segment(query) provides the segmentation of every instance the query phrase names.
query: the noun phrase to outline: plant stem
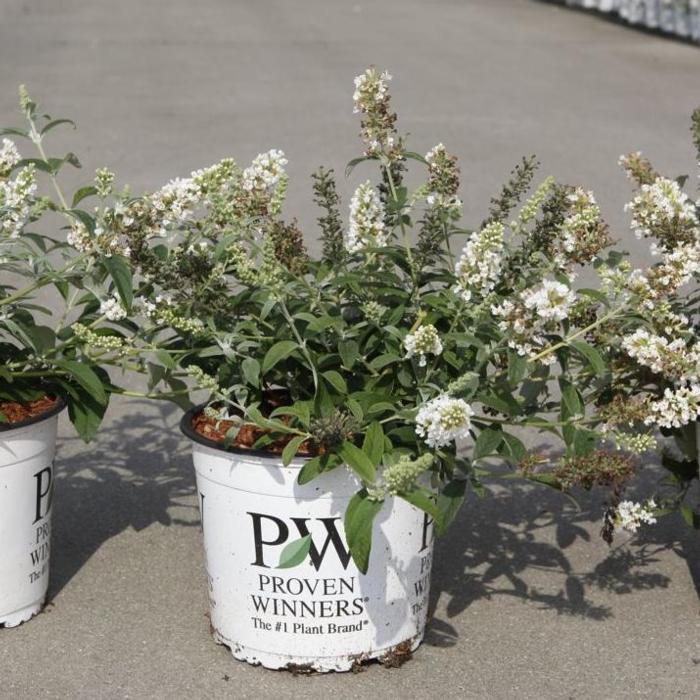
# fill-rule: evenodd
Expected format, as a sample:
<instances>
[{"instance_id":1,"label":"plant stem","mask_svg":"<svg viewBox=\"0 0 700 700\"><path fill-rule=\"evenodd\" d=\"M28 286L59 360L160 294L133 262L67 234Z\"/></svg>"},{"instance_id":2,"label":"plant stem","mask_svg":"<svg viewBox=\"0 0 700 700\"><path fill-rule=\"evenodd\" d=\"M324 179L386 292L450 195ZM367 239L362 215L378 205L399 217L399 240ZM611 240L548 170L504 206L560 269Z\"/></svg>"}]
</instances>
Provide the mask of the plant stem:
<instances>
[{"instance_id":1,"label":"plant stem","mask_svg":"<svg viewBox=\"0 0 700 700\"><path fill-rule=\"evenodd\" d=\"M617 315L618 312L622 310L622 307L617 307L587 326L552 346L529 358L527 361L529 363L537 361L543 357L567 345L572 341L584 335Z\"/></svg>"}]
</instances>

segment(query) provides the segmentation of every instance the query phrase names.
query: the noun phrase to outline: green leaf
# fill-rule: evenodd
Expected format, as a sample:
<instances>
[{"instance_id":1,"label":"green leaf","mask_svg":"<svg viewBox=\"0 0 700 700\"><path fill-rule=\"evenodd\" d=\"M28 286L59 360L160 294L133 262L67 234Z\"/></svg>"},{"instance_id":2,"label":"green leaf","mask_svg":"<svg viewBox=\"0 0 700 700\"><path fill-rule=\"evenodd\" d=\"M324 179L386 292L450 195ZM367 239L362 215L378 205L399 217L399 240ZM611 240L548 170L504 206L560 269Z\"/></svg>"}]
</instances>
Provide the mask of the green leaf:
<instances>
[{"instance_id":1,"label":"green leaf","mask_svg":"<svg viewBox=\"0 0 700 700\"><path fill-rule=\"evenodd\" d=\"M593 371L597 376L601 376L605 374L607 370L606 364L599 352L591 345L583 341L571 341L569 344L579 352L587 361Z\"/></svg>"},{"instance_id":2,"label":"green leaf","mask_svg":"<svg viewBox=\"0 0 700 700\"><path fill-rule=\"evenodd\" d=\"M63 118L50 121L41 129L40 134L43 135L55 127L63 124L67 124L71 125L76 130L76 124L72 120Z\"/></svg>"},{"instance_id":3,"label":"green leaf","mask_svg":"<svg viewBox=\"0 0 700 700\"><path fill-rule=\"evenodd\" d=\"M441 513L431 493L423 488L418 487L409 492L400 493L400 497L412 505L427 513L436 521L440 519Z\"/></svg>"},{"instance_id":4,"label":"green leaf","mask_svg":"<svg viewBox=\"0 0 700 700\"><path fill-rule=\"evenodd\" d=\"M305 560L309 553L312 542L310 534L288 543L281 552L279 563L277 568L281 569L292 568L297 566Z\"/></svg>"},{"instance_id":5,"label":"green leaf","mask_svg":"<svg viewBox=\"0 0 700 700\"><path fill-rule=\"evenodd\" d=\"M309 402L305 401L299 401L290 406L283 406L276 409L270 414L271 419L281 415L287 415L296 417L303 426L308 429L311 419Z\"/></svg>"},{"instance_id":6,"label":"green leaf","mask_svg":"<svg viewBox=\"0 0 700 700\"><path fill-rule=\"evenodd\" d=\"M323 465L322 458L317 456L306 462L300 471L297 478L298 484L303 485L311 481L322 473L323 469Z\"/></svg>"},{"instance_id":7,"label":"green leaf","mask_svg":"<svg viewBox=\"0 0 700 700\"><path fill-rule=\"evenodd\" d=\"M401 361L402 359L401 357L395 354L391 353L387 353L379 356L373 359L369 364L371 368L375 370L379 370L391 364Z\"/></svg>"},{"instance_id":8,"label":"green leaf","mask_svg":"<svg viewBox=\"0 0 700 700\"><path fill-rule=\"evenodd\" d=\"M371 549L373 523L375 518L382 508L383 502L369 500L367 490L363 489L354 495L349 503L345 514L344 523L346 540L354 562L363 575L367 573Z\"/></svg>"},{"instance_id":9,"label":"green leaf","mask_svg":"<svg viewBox=\"0 0 700 700\"><path fill-rule=\"evenodd\" d=\"M287 443L282 453L282 461L284 466L288 466L296 455L299 448L303 442L307 439L303 434L295 437Z\"/></svg>"},{"instance_id":10,"label":"green leaf","mask_svg":"<svg viewBox=\"0 0 700 700\"><path fill-rule=\"evenodd\" d=\"M277 363L286 358L299 348L298 344L296 342L289 340L283 340L274 344L267 352L263 360L262 367L262 373L264 374L274 367Z\"/></svg>"},{"instance_id":11,"label":"green leaf","mask_svg":"<svg viewBox=\"0 0 700 700\"><path fill-rule=\"evenodd\" d=\"M498 449L499 453L505 457L510 459L510 461L516 464L520 463L527 455L527 449L520 439L508 433L504 432L502 434L502 442Z\"/></svg>"},{"instance_id":12,"label":"green leaf","mask_svg":"<svg viewBox=\"0 0 700 700\"><path fill-rule=\"evenodd\" d=\"M584 415L584 406L580 394L574 385L566 379L560 378L559 381L562 397L561 416L562 422L575 417Z\"/></svg>"},{"instance_id":13,"label":"green leaf","mask_svg":"<svg viewBox=\"0 0 700 700\"><path fill-rule=\"evenodd\" d=\"M437 508L441 516L435 519L435 525L438 534L444 534L460 509L465 498L467 481L464 479L454 479L444 486L437 499Z\"/></svg>"},{"instance_id":14,"label":"green leaf","mask_svg":"<svg viewBox=\"0 0 700 700\"><path fill-rule=\"evenodd\" d=\"M247 417L256 425L264 430L275 432L287 433L296 433L296 431L283 423L279 421L272 420L264 417L257 407L248 407L246 411Z\"/></svg>"},{"instance_id":15,"label":"green leaf","mask_svg":"<svg viewBox=\"0 0 700 700\"><path fill-rule=\"evenodd\" d=\"M102 382L96 373L87 365L73 360L72 360L58 359L53 361L54 365L67 371L76 382L88 392L99 405L106 406L108 402L108 397Z\"/></svg>"},{"instance_id":16,"label":"green leaf","mask_svg":"<svg viewBox=\"0 0 700 700\"><path fill-rule=\"evenodd\" d=\"M700 513L694 511L690 505L686 504L682 504L680 507L680 512L683 518L687 524L695 529L700 529Z\"/></svg>"},{"instance_id":17,"label":"green leaf","mask_svg":"<svg viewBox=\"0 0 700 700\"><path fill-rule=\"evenodd\" d=\"M81 187L75 192L72 201L72 207L74 208L84 199L97 193L97 189L91 185L89 186Z\"/></svg>"},{"instance_id":18,"label":"green leaf","mask_svg":"<svg viewBox=\"0 0 700 700\"><path fill-rule=\"evenodd\" d=\"M86 442L90 442L96 435L107 407L95 401L90 393L83 390L76 390L61 379L59 383L65 391L68 407L69 417L79 436Z\"/></svg>"},{"instance_id":19,"label":"green leaf","mask_svg":"<svg viewBox=\"0 0 700 700\"><path fill-rule=\"evenodd\" d=\"M118 255L113 255L110 257L104 257L103 260L105 266L117 289L120 298L126 310L130 308L133 300L133 293L131 269L125 258Z\"/></svg>"},{"instance_id":20,"label":"green leaf","mask_svg":"<svg viewBox=\"0 0 700 700\"><path fill-rule=\"evenodd\" d=\"M503 435L502 431L489 428L480 432L475 443L473 458L475 460L495 454L500 446L503 439Z\"/></svg>"},{"instance_id":21,"label":"green leaf","mask_svg":"<svg viewBox=\"0 0 700 700\"><path fill-rule=\"evenodd\" d=\"M365 482L374 483L376 476L375 466L367 455L360 449L349 441L344 441L341 445L338 454L349 467Z\"/></svg>"},{"instance_id":22,"label":"green leaf","mask_svg":"<svg viewBox=\"0 0 700 700\"><path fill-rule=\"evenodd\" d=\"M416 152L408 151L404 151L403 156L408 159L412 159L420 162L427 165L428 163L424 156Z\"/></svg>"},{"instance_id":23,"label":"green leaf","mask_svg":"<svg viewBox=\"0 0 700 700\"><path fill-rule=\"evenodd\" d=\"M362 407L359 402L352 398L348 397L346 400L346 405L348 409L356 419L361 421L364 417L364 413Z\"/></svg>"},{"instance_id":24,"label":"green leaf","mask_svg":"<svg viewBox=\"0 0 700 700\"><path fill-rule=\"evenodd\" d=\"M349 177L352 172L357 165L365 161L375 159L373 156L361 156L363 157L358 157L351 160L348 163L345 170L345 178Z\"/></svg>"},{"instance_id":25,"label":"green leaf","mask_svg":"<svg viewBox=\"0 0 700 700\"><path fill-rule=\"evenodd\" d=\"M385 441L385 437L382 425L378 422L373 422L366 431L363 443L362 450L368 457L373 465L377 465L381 463L382 457L384 453Z\"/></svg>"},{"instance_id":26,"label":"green leaf","mask_svg":"<svg viewBox=\"0 0 700 700\"><path fill-rule=\"evenodd\" d=\"M247 357L242 361L241 366L242 374L247 383L254 387L259 388L260 386L260 379L261 369L259 361L252 357Z\"/></svg>"},{"instance_id":27,"label":"green leaf","mask_svg":"<svg viewBox=\"0 0 700 700\"><path fill-rule=\"evenodd\" d=\"M322 373L322 375L326 380L339 394L347 394L347 385L344 379L340 373L334 370L329 370Z\"/></svg>"},{"instance_id":28,"label":"green leaf","mask_svg":"<svg viewBox=\"0 0 700 700\"><path fill-rule=\"evenodd\" d=\"M18 136L26 138L29 138L29 133L25 130L13 127L5 127L0 129L0 136L11 135Z\"/></svg>"},{"instance_id":29,"label":"green leaf","mask_svg":"<svg viewBox=\"0 0 700 700\"><path fill-rule=\"evenodd\" d=\"M66 210L66 213L76 219L86 227L90 234L94 234L95 226L95 221L93 217L89 214L81 209L77 209L73 208L73 209Z\"/></svg>"},{"instance_id":30,"label":"green leaf","mask_svg":"<svg viewBox=\"0 0 700 700\"><path fill-rule=\"evenodd\" d=\"M352 368L359 355L359 346L357 342L353 340L341 340L338 344L338 351L344 367L348 370Z\"/></svg>"},{"instance_id":31,"label":"green leaf","mask_svg":"<svg viewBox=\"0 0 700 700\"><path fill-rule=\"evenodd\" d=\"M525 375L527 370L527 359L524 357L513 351L509 351L508 356L508 383L512 386L518 385Z\"/></svg>"}]
</instances>

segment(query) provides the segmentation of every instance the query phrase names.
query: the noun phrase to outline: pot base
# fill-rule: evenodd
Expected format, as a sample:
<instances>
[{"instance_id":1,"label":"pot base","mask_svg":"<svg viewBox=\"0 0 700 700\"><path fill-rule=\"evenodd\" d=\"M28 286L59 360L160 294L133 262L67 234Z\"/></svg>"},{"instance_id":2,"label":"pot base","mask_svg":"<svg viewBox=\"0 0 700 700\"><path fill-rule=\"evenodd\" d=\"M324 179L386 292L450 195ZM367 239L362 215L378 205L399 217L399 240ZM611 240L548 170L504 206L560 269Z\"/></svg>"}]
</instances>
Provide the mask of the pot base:
<instances>
[{"instance_id":1,"label":"pot base","mask_svg":"<svg viewBox=\"0 0 700 700\"><path fill-rule=\"evenodd\" d=\"M233 643L212 627L212 635L217 643L227 648L236 660L273 670L286 670L294 674L345 672L356 670L362 664L371 661L378 661L389 666L398 666L410 658L413 653L423 641L423 634L417 635L399 644L378 649L362 654L350 654L343 656L335 656L319 657L276 654L243 646ZM396 662L397 657L402 657L402 661Z\"/></svg>"},{"instance_id":2,"label":"pot base","mask_svg":"<svg viewBox=\"0 0 700 700\"><path fill-rule=\"evenodd\" d=\"M44 598L22 609L10 613L0 614L0 628L4 627L9 628L16 627L29 620L40 612L41 612L45 604Z\"/></svg>"}]
</instances>

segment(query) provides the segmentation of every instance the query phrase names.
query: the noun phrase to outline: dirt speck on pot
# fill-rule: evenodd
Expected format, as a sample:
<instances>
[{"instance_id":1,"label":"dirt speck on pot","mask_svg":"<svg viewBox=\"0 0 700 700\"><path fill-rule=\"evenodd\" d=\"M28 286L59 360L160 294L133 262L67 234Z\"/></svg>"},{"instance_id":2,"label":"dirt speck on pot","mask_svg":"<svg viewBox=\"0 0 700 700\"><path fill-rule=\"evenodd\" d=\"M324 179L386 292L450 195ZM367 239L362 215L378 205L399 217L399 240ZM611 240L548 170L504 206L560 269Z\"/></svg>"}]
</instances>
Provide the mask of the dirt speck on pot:
<instances>
[{"instance_id":1,"label":"dirt speck on pot","mask_svg":"<svg viewBox=\"0 0 700 700\"><path fill-rule=\"evenodd\" d=\"M386 668L398 668L400 667L412 658L413 654L411 647L411 640L405 640L387 651L386 654L379 658L379 662Z\"/></svg>"},{"instance_id":2,"label":"dirt speck on pot","mask_svg":"<svg viewBox=\"0 0 700 700\"><path fill-rule=\"evenodd\" d=\"M311 664L301 664L289 663L283 669L289 672L294 676L301 675L311 675L317 673Z\"/></svg>"}]
</instances>

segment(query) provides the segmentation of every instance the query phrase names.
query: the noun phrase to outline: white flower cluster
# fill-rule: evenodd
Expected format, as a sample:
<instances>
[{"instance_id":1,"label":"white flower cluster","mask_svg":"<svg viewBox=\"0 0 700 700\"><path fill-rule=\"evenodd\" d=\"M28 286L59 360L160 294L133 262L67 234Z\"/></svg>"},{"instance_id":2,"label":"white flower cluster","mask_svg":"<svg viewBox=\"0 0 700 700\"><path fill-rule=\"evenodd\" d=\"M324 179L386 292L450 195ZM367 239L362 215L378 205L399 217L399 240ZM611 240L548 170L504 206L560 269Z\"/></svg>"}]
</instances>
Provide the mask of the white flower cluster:
<instances>
[{"instance_id":1,"label":"white flower cluster","mask_svg":"<svg viewBox=\"0 0 700 700\"><path fill-rule=\"evenodd\" d=\"M620 502L617 507L613 518L614 526L616 531L623 531L636 532L642 524L654 524L658 521L654 516L654 511L656 508L656 504L652 498L644 504L627 500Z\"/></svg>"},{"instance_id":2,"label":"white flower cluster","mask_svg":"<svg viewBox=\"0 0 700 700\"><path fill-rule=\"evenodd\" d=\"M67 243L82 253L99 253L108 258L115 254L130 256L130 249L125 239L111 230L105 231L103 227L99 225L95 226L94 235L91 235L87 227L81 221L73 221L66 237ZM128 221L128 217L123 218Z\"/></svg>"},{"instance_id":3,"label":"white flower cluster","mask_svg":"<svg viewBox=\"0 0 700 700\"><path fill-rule=\"evenodd\" d=\"M128 315L120 300L113 296L103 300L100 306L100 314L104 315L109 321L119 321L123 319Z\"/></svg>"},{"instance_id":4,"label":"white flower cluster","mask_svg":"<svg viewBox=\"0 0 700 700\"><path fill-rule=\"evenodd\" d=\"M458 220L462 213L463 203L456 193L459 186L459 170L456 157L449 154L444 144L439 143L427 152L425 156L428 165L429 179L425 188L427 192L426 201L429 206L442 212L453 220Z\"/></svg>"},{"instance_id":5,"label":"white flower cluster","mask_svg":"<svg viewBox=\"0 0 700 700\"><path fill-rule=\"evenodd\" d=\"M196 335L204 330L205 326L201 319L182 316L178 314L173 300L169 295L159 294L155 297L155 302L142 299L137 300L136 305L141 306L145 315L157 325L162 325L171 327L177 330Z\"/></svg>"},{"instance_id":6,"label":"white flower cluster","mask_svg":"<svg viewBox=\"0 0 700 700\"><path fill-rule=\"evenodd\" d=\"M159 220L157 226L156 234L165 235L167 228L180 225L189 219L193 214L201 200L201 190L193 178L177 178L172 180L151 196L151 203Z\"/></svg>"},{"instance_id":7,"label":"white flower cluster","mask_svg":"<svg viewBox=\"0 0 700 700\"><path fill-rule=\"evenodd\" d=\"M12 169L21 159L20 155L14 142L4 137L0 150L0 178L8 177Z\"/></svg>"},{"instance_id":8,"label":"white flower cluster","mask_svg":"<svg viewBox=\"0 0 700 700\"><path fill-rule=\"evenodd\" d=\"M353 96L354 106L353 113L369 112L385 100L388 93L388 84L393 78L386 70L380 74L373 68L368 68L365 72L354 78L354 91Z\"/></svg>"},{"instance_id":9,"label":"white flower cluster","mask_svg":"<svg viewBox=\"0 0 700 700\"><path fill-rule=\"evenodd\" d=\"M567 196L572 210L563 222L561 231L562 235L562 246L567 253L575 253L581 249L587 247L587 239L589 234L596 232L600 221L600 209L592 192L578 187Z\"/></svg>"},{"instance_id":10,"label":"white flower cluster","mask_svg":"<svg viewBox=\"0 0 700 700\"><path fill-rule=\"evenodd\" d=\"M492 313L502 319L499 323L499 328L508 336L508 345L522 356L534 356L547 342L545 332L557 330L557 324L567 318L571 306L576 300L575 292L562 283L546 279L541 285L523 291L515 301L507 299L500 304L492 306ZM543 363L555 362L552 354L541 358Z\"/></svg>"},{"instance_id":11,"label":"white flower cluster","mask_svg":"<svg viewBox=\"0 0 700 700\"><path fill-rule=\"evenodd\" d=\"M271 193L284 177L285 173L284 167L288 162L283 151L275 149L269 151L258 155L253 161L251 165L243 171L242 187L249 192L260 192Z\"/></svg>"},{"instance_id":12,"label":"white flower cluster","mask_svg":"<svg viewBox=\"0 0 700 700\"><path fill-rule=\"evenodd\" d=\"M367 247L384 247L387 243L387 239L384 220L384 209L378 194L368 179L356 189L350 204L350 215L349 226L346 236L345 245L347 250L352 253L361 251Z\"/></svg>"},{"instance_id":13,"label":"white flower cluster","mask_svg":"<svg viewBox=\"0 0 700 700\"><path fill-rule=\"evenodd\" d=\"M504 225L498 222L489 224L481 231L472 233L466 243L455 268L455 274L458 280L454 290L466 301L471 300L474 291L484 298L494 287L499 279L502 263Z\"/></svg>"},{"instance_id":14,"label":"white flower cluster","mask_svg":"<svg viewBox=\"0 0 700 700\"><path fill-rule=\"evenodd\" d=\"M576 300L575 294L569 287L562 283L546 279L540 286L523 292L521 296L525 307L534 311L537 316L545 322L554 321L558 322L567 318L570 307Z\"/></svg>"},{"instance_id":15,"label":"white flower cluster","mask_svg":"<svg viewBox=\"0 0 700 700\"><path fill-rule=\"evenodd\" d=\"M452 398L447 395L443 394L425 404L420 409L416 417L416 434L425 440L426 444L432 448L439 448L445 446L458 439L468 437L471 424L471 417L474 413L471 407L462 399Z\"/></svg>"},{"instance_id":16,"label":"white flower cluster","mask_svg":"<svg viewBox=\"0 0 700 700\"><path fill-rule=\"evenodd\" d=\"M29 219L33 197L37 189L34 166L31 165L21 169L13 180L9 180L4 182L0 181L0 233L13 238L19 237L20 232Z\"/></svg>"},{"instance_id":17,"label":"white flower cluster","mask_svg":"<svg viewBox=\"0 0 700 700\"><path fill-rule=\"evenodd\" d=\"M675 389L666 388L663 398L650 402L649 414L645 419L646 425L655 425L666 428L678 428L700 418L700 384L692 384Z\"/></svg>"},{"instance_id":18,"label":"white flower cluster","mask_svg":"<svg viewBox=\"0 0 700 700\"><path fill-rule=\"evenodd\" d=\"M698 226L698 221L695 212L695 206L676 181L661 177L657 177L653 184L646 184L641 186L639 194L629 203L625 205L625 210L632 213L631 226L638 238L655 236L661 228L680 226Z\"/></svg>"},{"instance_id":19,"label":"white flower cluster","mask_svg":"<svg viewBox=\"0 0 700 700\"><path fill-rule=\"evenodd\" d=\"M623 338L622 347L629 355L642 365L650 368L655 372L680 381L697 381L700 371L700 352L695 348L689 348L683 339L677 338L671 341L662 336L652 334L643 328L639 328L634 333Z\"/></svg>"},{"instance_id":20,"label":"white flower cluster","mask_svg":"<svg viewBox=\"0 0 700 700\"><path fill-rule=\"evenodd\" d=\"M600 273L606 287L618 294L623 291L638 296L641 307L653 311L659 307L659 303L691 280L692 276L700 271L700 246L693 244L681 244L672 251L664 254L660 263L646 270L635 269L631 270L628 263L624 263L614 269L601 268Z\"/></svg>"},{"instance_id":21,"label":"white flower cluster","mask_svg":"<svg viewBox=\"0 0 700 700\"><path fill-rule=\"evenodd\" d=\"M437 330L433 324L426 324L419 327L415 332L407 334L404 340L404 345L408 359L418 354L419 360L419 366L424 367L427 363L427 354L440 355L443 350L443 346Z\"/></svg>"}]
</instances>

